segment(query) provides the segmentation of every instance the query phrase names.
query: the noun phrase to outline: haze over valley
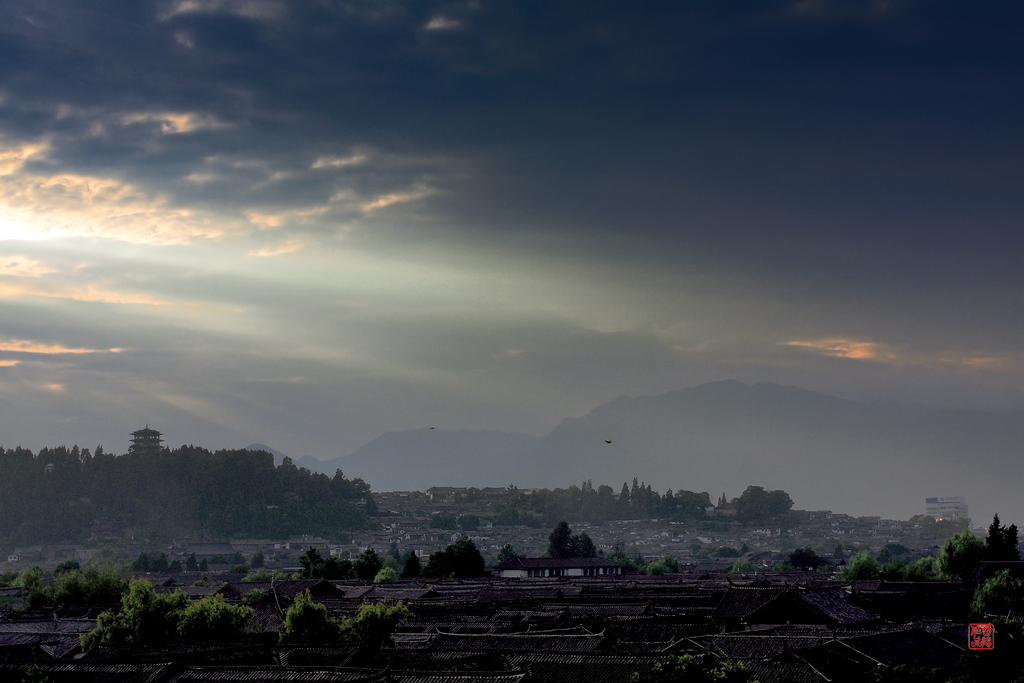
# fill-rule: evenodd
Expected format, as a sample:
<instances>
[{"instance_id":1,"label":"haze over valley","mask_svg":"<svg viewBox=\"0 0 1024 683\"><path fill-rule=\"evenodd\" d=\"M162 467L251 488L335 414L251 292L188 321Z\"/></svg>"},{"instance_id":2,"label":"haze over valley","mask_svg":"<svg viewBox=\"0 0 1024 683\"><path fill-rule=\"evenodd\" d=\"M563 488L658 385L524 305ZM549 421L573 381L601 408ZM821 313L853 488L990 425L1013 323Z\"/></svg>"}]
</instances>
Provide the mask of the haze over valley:
<instances>
[{"instance_id":1,"label":"haze over valley","mask_svg":"<svg viewBox=\"0 0 1024 683\"><path fill-rule=\"evenodd\" d=\"M311 457L295 458L296 464L333 475L336 469L369 482L376 491L425 490L432 486L473 486L564 487L587 480L618 488L636 477L663 488L708 491L715 500L723 490L732 498L751 484L788 491L800 509L830 509L850 514L905 519L923 512L926 496L966 496L975 520L988 520L995 511L1007 519L1024 518L1024 505L1015 476L1024 453L1024 414L914 409L850 401L796 388L767 383L752 385L727 380L656 396L617 398L577 418L567 418L544 437L482 430L446 430L440 427L386 433L350 454L324 461ZM1006 472L1011 476L993 477L993 472Z\"/></svg>"}]
</instances>

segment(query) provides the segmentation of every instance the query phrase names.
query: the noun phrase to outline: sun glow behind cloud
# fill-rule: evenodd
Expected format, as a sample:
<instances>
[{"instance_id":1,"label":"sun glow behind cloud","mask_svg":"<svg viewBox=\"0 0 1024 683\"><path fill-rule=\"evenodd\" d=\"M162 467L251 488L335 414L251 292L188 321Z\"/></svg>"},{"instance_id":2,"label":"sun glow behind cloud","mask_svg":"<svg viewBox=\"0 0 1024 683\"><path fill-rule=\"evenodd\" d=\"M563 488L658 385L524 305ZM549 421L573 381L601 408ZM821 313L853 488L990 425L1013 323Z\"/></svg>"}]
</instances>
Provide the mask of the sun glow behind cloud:
<instances>
[{"instance_id":1,"label":"sun glow behind cloud","mask_svg":"<svg viewBox=\"0 0 1024 683\"><path fill-rule=\"evenodd\" d=\"M24 167L28 159L44 155L47 148L44 144L25 144L0 150L0 240L38 241L70 237L89 237L143 244L184 244L196 240L220 240L237 229L237 223L187 208L172 207L166 198L139 189L116 178L70 173L40 174L27 171Z\"/></svg>"},{"instance_id":2,"label":"sun glow behind cloud","mask_svg":"<svg viewBox=\"0 0 1024 683\"><path fill-rule=\"evenodd\" d=\"M33 354L53 355L68 354L120 353L123 349L117 348L100 349L67 347L60 344L44 343L23 339L0 340L0 351Z\"/></svg>"},{"instance_id":3,"label":"sun glow behind cloud","mask_svg":"<svg viewBox=\"0 0 1024 683\"><path fill-rule=\"evenodd\" d=\"M828 356L860 360L891 361L896 359L896 355L885 350L881 344L840 338L829 338L817 340L796 340L787 342L783 345L809 349Z\"/></svg>"}]
</instances>

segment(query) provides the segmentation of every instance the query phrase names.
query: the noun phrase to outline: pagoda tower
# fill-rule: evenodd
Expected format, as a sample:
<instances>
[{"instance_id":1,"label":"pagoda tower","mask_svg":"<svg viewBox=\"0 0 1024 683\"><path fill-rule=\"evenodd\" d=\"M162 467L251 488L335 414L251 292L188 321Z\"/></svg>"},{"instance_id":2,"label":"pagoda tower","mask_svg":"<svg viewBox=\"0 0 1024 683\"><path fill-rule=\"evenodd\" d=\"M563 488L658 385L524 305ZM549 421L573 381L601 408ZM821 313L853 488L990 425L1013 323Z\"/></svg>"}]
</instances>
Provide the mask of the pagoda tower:
<instances>
[{"instance_id":1,"label":"pagoda tower","mask_svg":"<svg viewBox=\"0 0 1024 683\"><path fill-rule=\"evenodd\" d=\"M162 433L156 430L150 429L147 423L146 428L132 432L132 444L128 453L159 453L162 449Z\"/></svg>"}]
</instances>

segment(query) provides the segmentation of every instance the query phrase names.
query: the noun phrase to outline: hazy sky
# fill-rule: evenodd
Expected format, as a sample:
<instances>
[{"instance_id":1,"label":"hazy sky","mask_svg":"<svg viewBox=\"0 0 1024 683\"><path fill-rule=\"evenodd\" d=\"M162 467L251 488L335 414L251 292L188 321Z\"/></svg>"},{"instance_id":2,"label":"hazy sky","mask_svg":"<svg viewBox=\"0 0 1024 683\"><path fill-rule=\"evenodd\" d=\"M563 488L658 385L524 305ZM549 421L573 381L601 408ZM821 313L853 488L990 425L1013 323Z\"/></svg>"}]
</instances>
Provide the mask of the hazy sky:
<instances>
[{"instance_id":1,"label":"hazy sky","mask_svg":"<svg viewBox=\"0 0 1024 683\"><path fill-rule=\"evenodd\" d=\"M5 0L0 6L0 445L36 448L71 443L124 452L131 431L149 423L174 446L240 447L257 440L299 457L344 455L385 431L433 426L543 432L616 396L658 393L725 378L791 384L849 398L1004 410L1024 407L1024 3L922 0L730 2L341 2L334 0Z\"/></svg>"}]
</instances>

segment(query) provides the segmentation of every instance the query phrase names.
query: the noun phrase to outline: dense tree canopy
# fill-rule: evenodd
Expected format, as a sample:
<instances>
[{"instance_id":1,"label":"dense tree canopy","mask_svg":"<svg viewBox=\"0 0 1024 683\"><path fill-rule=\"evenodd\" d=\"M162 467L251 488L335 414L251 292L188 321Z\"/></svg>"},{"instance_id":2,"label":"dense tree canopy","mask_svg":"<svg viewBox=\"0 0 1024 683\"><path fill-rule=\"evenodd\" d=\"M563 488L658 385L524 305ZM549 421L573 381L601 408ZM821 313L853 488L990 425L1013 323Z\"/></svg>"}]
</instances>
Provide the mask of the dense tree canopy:
<instances>
[{"instance_id":1,"label":"dense tree canopy","mask_svg":"<svg viewBox=\"0 0 1024 683\"><path fill-rule=\"evenodd\" d=\"M984 560L1019 560L1020 556L1017 548L1018 540L1018 531L1015 524L1001 526L998 514L997 513L988 529L988 535L985 542Z\"/></svg>"},{"instance_id":2,"label":"dense tree canopy","mask_svg":"<svg viewBox=\"0 0 1024 683\"><path fill-rule=\"evenodd\" d=\"M101 644L129 648L164 647L179 640L214 642L237 642L245 639L244 626L254 610L246 605L228 605L220 595L210 596L191 603L186 595L177 593L159 595L154 593L148 580L137 580L132 582L127 593L122 596L120 610L103 612L98 617L96 629L82 636L82 645L86 652Z\"/></svg>"},{"instance_id":3,"label":"dense tree canopy","mask_svg":"<svg viewBox=\"0 0 1024 683\"><path fill-rule=\"evenodd\" d=\"M950 578L955 578L965 581L970 579L982 558L984 550L984 545L972 532L966 530L947 539L939 554L936 565L940 573Z\"/></svg>"},{"instance_id":4,"label":"dense tree canopy","mask_svg":"<svg viewBox=\"0 0 1024 683\"><path fill-rule=\"evenodd\" d=\"M767 520L788 512L793 507L793 501L787 492L779 490L767 491L759 486L750 486L734 501L738 519L745 521L754 521Z\"/></svg>"},{"instance_id":5,"label":"dense tree canopy","mask_svg":"<svg viewBox=\"0 0 1024 683\"><path fill-rule=\"evenodd\" d=\"M331 535L365 526L368 517L354 503L369 499L369 486L360 479L348 480L339 470L333 478L297 467L288 459L275 468L272 454L261 451L227 450L214 452L188 445L174 450L116 456L97 448L95 453L77 447L44 449L35 454L25 448L0 449L0 543L21 544L77 540L98 532L132 535L153 540L198 537L203 530L217 537L285 537L299 533Z\"/></svg>"},{"instance_id":6,"label":"dense tree canopy","mask_svg":"<svg viewBox=\"0 0 1024 683\"><path fill-rule=\"evenodd\" d=\"M456 577L457 578L482 576L486 574L485 561L473 541L468 538L464 537L442 550L430 554L426 567L422 571L422 576L438 578Z\"/></svg>"},{"instance_id":7,"label":"dense tree canopy","mask_svg":"<svg viewBox=\"0 0 1024 683\"><path fill-rule=\"evenodd\" d=\"M577 534L572 534L569 525L564 521L560 521L549 536L549 545L547 551L547 555L553 558L575 558L596 557L596 549L589 535L584 532Z\"/></svg>"}]
</instances>

